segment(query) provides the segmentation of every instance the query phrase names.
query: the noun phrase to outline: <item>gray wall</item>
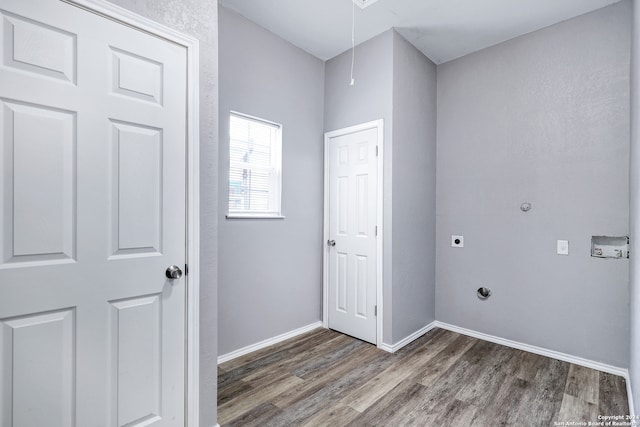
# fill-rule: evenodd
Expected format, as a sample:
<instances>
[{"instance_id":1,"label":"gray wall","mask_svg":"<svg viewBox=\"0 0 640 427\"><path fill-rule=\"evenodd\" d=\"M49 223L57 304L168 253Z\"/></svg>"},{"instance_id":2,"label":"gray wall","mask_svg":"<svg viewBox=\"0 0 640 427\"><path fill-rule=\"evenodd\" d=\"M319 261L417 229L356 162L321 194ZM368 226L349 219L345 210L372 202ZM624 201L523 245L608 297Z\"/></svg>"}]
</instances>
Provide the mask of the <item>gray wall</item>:
<instances>
[{"instance_id":1,"label":"gray wall","mask_svg":"<svg viewBox=\"0 0 640 427\"><path fill-rule=\"evenodd\" d=\"M218 147L218 63L217 0L205 2L198 0L183 0L178 2L173 0L109 0L114 3L155 21L182 32L198 39L200 44L200 180L201 192L200 196L201 246L200 327L200 426L207 427L216 425L216 403L217 375L217 203L218 184L217 179Z\"/></svg>"},{"instance_id":2,"label":"gray wall","mask_svg":"<svg viewBox=\"0 0 640 427\"><path fill-rule=\"evenodd\" d=\"M391 342L395 343L435 320L435 288L436 168L436 66L419 51L399 34L394 32L393 43L393 196L393 239L392 244L393 262L393 310Z\"/></svg>"},{"instance_id":3,"label":"gray wall","mask_svg":"<svg viewBox=\"0 0 640 427\"><path fill-rule=\"evenodd\" d=\"M323 176L323 120L324 66L323 62L231 11L220 6L219 13L220 109L219 222L219 353L224 354L321 320L322 272ZM228 114L232 110L283 124L283 150L282 209L286 219L225 219L228 207Z\"/></svg>"},{"instance_id":4,"label":"gray wall","mask_svg":"<svg viewBox=\"0 0 640 427\"><path fill-rule=\"evenodd\" d=\"M631 144L630 167L630 235L631 239L630 272L630 305L631 319L630 326L631 332L630 347L630 372L631 386L634 393L634 401L636 411L640 410L640 246L637 241L640 237L640 108L640 4L637 0L633 0L633 17L631 103Z\"/></svg>"},{"instance_id":5,"label":"gray wall","mask_svg":"<svg viewBox=\"0 0 640 427\"><path fill-rule=\"evenodd\" d=\"M590 235L624 236L628 234L630 2L623 2L438 66L437 274L436 319L501 337L623 367L629 365L629 314L628 261L590 258ZM570 256L556 255L556 239L570 240ZM483 303L474 294L480 285L493 289L493 296ZM450 248L451 234L465 235L464 249ZM529 213L520 212L519 205L528 200L534 207Z\"/></svg>"},{"instance_id":6,"label":"gray wall","mask_svg":"<svg viewBox=\"0 0 640 427\"><path fill-rule=\"evenodd\" d=\"M392 129L393 97L392 93L393 79L393 30L390 30L356 47L355 78L355 86L350 86L351 51L346 52L326 62L325 81L324 131L328 132L379 119L384 119L384 200L383 249L384 253L383 276L384 285L383 292L383 306L384 314L383 339L385 343L392 344L392 224Z\"/></svg>"}]
</instances>

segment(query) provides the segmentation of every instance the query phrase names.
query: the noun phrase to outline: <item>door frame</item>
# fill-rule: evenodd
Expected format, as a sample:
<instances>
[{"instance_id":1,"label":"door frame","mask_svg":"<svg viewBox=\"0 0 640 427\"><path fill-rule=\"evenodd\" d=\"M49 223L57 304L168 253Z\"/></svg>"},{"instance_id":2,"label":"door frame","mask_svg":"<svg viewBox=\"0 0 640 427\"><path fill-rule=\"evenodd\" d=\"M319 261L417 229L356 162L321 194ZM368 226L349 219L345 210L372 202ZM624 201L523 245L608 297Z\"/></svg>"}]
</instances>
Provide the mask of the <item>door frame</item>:
<instances>
[{"instance_id":1,"label":"door frame","mask_svg":"<svg viewBox=\"0 0 640 427\"><path fill-rule=\"evenodd\" d=\"M180 45L186 49L187 57L186 141L186 186L186 262L188 266L188 272L185 276L186 308L185 400L185 425L189 427L199 427L199 317L200 267L199 160L199 41L194 38L104 0L58 0L124 25Z\"/></svg>"},{"instance_id":2,"label":"door frame","mask_svg":"<svg viewBox=\"0 0 640 427\"><path fill-rule=\"evenodd\" d=\"M330 198L329 165L329 142L331 138L375 128L378 136L377 145L378 149L377 156L377 196L376 219L377 230L376 249L376 303L377 307L376 326L376 347L381 348L383 341L383 321L384 317L383 298L383 233L384 179L384 119L372 121L324 133L324 218L322 247L323 259L323 328L329 328L329 249L326 243L329 238Z\"/></svg>"}]
</instances>

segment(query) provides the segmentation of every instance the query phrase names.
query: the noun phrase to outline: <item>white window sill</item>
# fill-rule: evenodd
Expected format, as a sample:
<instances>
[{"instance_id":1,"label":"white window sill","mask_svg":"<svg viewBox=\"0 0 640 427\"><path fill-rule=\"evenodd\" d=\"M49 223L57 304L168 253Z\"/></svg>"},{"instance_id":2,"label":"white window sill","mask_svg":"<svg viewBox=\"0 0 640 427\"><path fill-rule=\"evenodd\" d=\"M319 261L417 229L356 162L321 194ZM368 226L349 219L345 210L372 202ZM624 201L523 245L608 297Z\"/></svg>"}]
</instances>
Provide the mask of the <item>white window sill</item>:
<instances>
[{"instance_id":1,"label":"white window sill","mask_svg":"<svg viewBox=\"0 0 640 427\"><path fill-rule=\"evenodd\" d=\"M282 215L259 214L244 214L236 213L238 214L233 213L235 214L228 214L226 215L226 219L283 219L286 217Z\"/></svg>"}]
</instances>

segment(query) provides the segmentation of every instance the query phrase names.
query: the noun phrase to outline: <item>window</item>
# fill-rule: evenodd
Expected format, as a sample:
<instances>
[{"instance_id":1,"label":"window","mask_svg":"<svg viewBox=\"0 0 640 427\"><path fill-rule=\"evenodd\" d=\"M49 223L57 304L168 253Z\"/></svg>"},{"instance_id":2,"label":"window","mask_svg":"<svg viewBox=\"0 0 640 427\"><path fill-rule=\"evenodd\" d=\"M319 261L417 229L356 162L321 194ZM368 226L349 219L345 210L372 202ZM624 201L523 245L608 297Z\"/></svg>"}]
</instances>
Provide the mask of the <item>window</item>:
<instances>
[{"instance_id":1,"label":"window","mask_svg":"<svg viewBox=\"0 0 640 427\"><path fill-rule=\"evenodd\" d=\"M229 181L229 217L281 217L281 126L277 124L235 113L230 114L230 158Z\"/></svg>"}]
</instances>

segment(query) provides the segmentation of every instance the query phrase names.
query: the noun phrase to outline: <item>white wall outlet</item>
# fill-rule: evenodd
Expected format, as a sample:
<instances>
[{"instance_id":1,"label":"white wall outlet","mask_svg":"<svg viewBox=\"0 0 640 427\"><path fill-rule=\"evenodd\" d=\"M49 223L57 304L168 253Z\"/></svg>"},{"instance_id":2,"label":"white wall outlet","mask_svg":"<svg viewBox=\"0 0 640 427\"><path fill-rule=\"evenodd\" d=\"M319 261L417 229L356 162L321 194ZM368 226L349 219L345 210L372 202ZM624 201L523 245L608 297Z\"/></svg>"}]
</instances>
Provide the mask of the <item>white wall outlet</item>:
<instances>
[{"instance_id":1,"label":"white wall outlet","mask_svg":"<svg viewBox=\"0 0 640 427\"><path fill-rule=\"evenodd\" d=\"M560 255L569 255L569 241L567 240L557 240L557 254Z\"/></svg>"},{"instance_id":2,"label":"white wall outlet","mask_svg":"<svg viewBox=\"0 0 640 427\"><path fill-rule=\"evenodd\" d=\"M457 247L461 248L464 247L464 237L462 236L456 235L452 235L451 238L451 246L453 247Z\"/></svg>"}]
</instances>

